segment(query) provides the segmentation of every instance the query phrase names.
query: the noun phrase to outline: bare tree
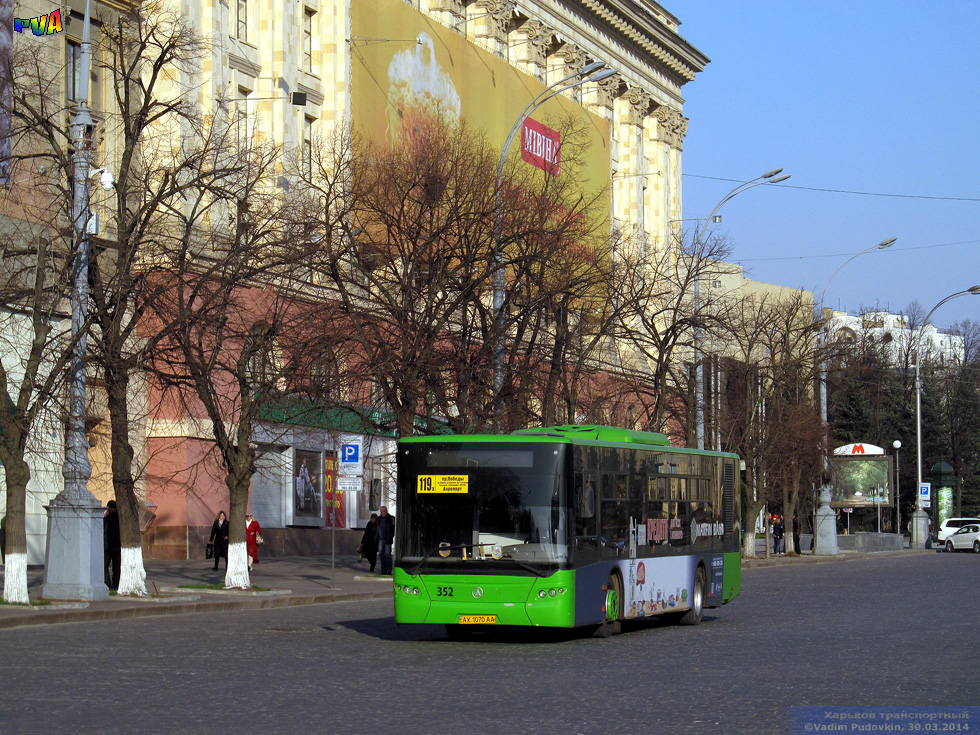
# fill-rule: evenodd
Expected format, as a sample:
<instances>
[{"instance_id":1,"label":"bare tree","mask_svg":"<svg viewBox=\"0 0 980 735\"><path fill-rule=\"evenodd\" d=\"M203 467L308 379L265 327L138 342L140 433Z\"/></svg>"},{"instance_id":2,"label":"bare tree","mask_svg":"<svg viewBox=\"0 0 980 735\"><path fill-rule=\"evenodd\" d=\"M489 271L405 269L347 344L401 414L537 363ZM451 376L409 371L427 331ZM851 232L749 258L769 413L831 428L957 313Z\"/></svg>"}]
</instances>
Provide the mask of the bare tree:
<instances>
[{"instance_id":1,"label":"bare tree","mask_svg":"<svg viewBox=\"0 0 980 735\"><path fill-rule=\"evenodd\" d=\"M745 556L754 556L754 520L768 502L781 503L784 515L791 516L811 476L820 466L823 429L813 390L819 362L814 338L818 325L813 319L811 303L798 291L790 298L779 298L773 294L740 297L729 302L723 318L727 327L725 372L727 379L721 417L722 447L739 454L747 464L743 479L743 508L747 529L743 550Z\"/></svg>"},{"instance_id":2,"label":"bare tree","mask_svg":"<svg viewBox=\"0 0 980 735\"><path fill-rule=\"evenodd\" d=\"M553 405L568 349L553 316L575 312L600 297L596 277L587 266L602 261L593 241L598 225L589 208L595 203L569 185L575 175L559 178L512 165L505 170L499 243L495 235L497 154L478 133L465 126L432 119L416 128L413 136L392 149L341 137L319 142L306 176L311 198L305 209L314 281L325 288L335 316L343 322L347 345L340 347L336 330L325 336L331 350L339 349L352 360L349 366L358 376L369 376L375 395L394 416L399 435L414 434L417 418L444 423L458 433L524 422L532 396L540 402L543 385ZM497 273L506 274L502 314L493 311L493 280ZM562 166L575 168L574 144L570 142ZM503 371L503 394L497 394L494 377ZM505 346L503 363L497 357L498 346Z\"/></svg>"},{"instance_id":3,"label":"bare tree","mask_svg":"<svg viewBox=\"0 0 980 735\"><path fill-rule=\"evenodd\" d=\"M4 600L27 603L27 566L26 504L32 456L53 466L57 457L44 458L45 440L63 418L65 378L74 345L69 335L68 302L72 265L78 244L72 237L67 132L55 124L66 117L63 97L46 72L57 63L47 47L35 46L6 59L2 69L4 93L0 102L0 116L11 125L0 167L9 179L0 194L0 246L3 252L4 267L0 282L0 333L5 344L0 369L3 408L0 412L0 460L3 464L6 493L6 569L4 577Z\"/></svg>"},{"instance_id":4,"label":"bare tree","mask_svg":"<svg viewBox=\"0 0 980 735\"><path fill-rule=\"evenodd\" d=\"M654 247L644 242L628 244L616 258L615 297L623 304L617 311L623 348L621 360L623 371L633 383L645 414L644 422L651 430L664 431L671 420L674 426L693 427L693 399L684 388L689 385L686 365L691 365L696 342L724 328L723 310L719 308L720 290L708 288L715 280L729 274L733 268L724 261L731 252L727 242L716 237L696 237L686 241L680 235L676 241L661 247Z\"/></svg>"},{"instance_id":5,"label":"bare tree","mask_svg":"<svg viewBox=\"0 0 980 735\"><path fill-rule=\"evenodd\" d=\"M225 586L246 589L249 585L244 519L256 458L255 431L261 411L272 402L308 387L309 354L308 349L318 331L321 304L304 292L295 275L308 256L307 247L288 226L283 227L285 201L274 185L273 170L280 153L276 148L254 146L235 157L236 176L223 177L220 188L212 183L184 189L187 206L173 216L184 224L168 245L163 266L143 276L156 284L151 297L142 302L143 311L156 340L153 355L145 364L161 392L160 409L202 421L210 429L214 446L205 463L221 472L229 494L229 554Z\"/></svg>"},{"instance_id":6,"label":"bare tree","mask_svg":"<svg viewBox=\"0 0 980 735\"><path fill-rule=\"evenodd\" d=\"M119 511L122 551L120 594L146 595L139 522L141 506L135 487L139 468L132 439L133 421L145 418L145 407L133 404L132 378L142 367L157 341L169 332L166 325L156 334L143 331L145 308L166 285L146 276L171 256L173 241L187 242L195 238L189 232L200 225L189 213L188 192L209 191L209 202L228 200L222 189L235 189L240 161L236 153L237 143L223 115L205 115L196 105L193 83L208 48L176 7L155 0L128 11L112 12L102 19L100 37L93 56L109 100L91 144L95 152L102 141L109 152L97 165L113 169L115 188L99 202L105 236L94 241L90 278L91 364L104 384L107 398L113 490ZM68 132L62 124L65 110L50 110L51 100L63 97L50 89L50 66L39 59L18 76L18 84L35 92L21 94L14 111L37 140L36 147L62 171L70 175ZM62 202L71 202L69 191L62 191Z\"/></svg>"}]
</instances>

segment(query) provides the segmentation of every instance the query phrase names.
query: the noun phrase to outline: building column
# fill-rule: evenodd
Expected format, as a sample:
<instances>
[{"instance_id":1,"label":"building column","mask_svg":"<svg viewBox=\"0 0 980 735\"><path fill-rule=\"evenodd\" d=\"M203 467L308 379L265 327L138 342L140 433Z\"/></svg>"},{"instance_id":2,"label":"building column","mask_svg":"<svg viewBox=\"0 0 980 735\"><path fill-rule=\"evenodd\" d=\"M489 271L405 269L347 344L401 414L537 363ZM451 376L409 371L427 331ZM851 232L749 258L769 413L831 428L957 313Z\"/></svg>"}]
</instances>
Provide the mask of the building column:
<instances>
[{"instance_id":1,"label":"building column","mask_svg":"<svg viewBox=\"0 0 980 735\"><path fill-rule=\"evenodd\" d=\"M529 20L510 33L510 62L522 71L534 77L544 84L547 74L547 62L548 52L553 43L554 30L537 20Z\"/></svg>"},{"instance_id":2,"label":"building column","mask_svg":"<svg viewBox=\"0 0 980 735\"><path fill-rule=\"evenodd\" d=\"M643 201L645 197L646 182L651 172L644 148L644 125L651 109L651 96L640 88L632 88L615 100L612 137L618 142L617 166L613 174L613 195L612 210L614 219L619 229L626 228L626 234L635 235L642 241L649 226L645 222Z\"/></svg>"},{"instance_id":3,"label":"building column","mask_svg":"<svg viewBox=\"0 0 980 735\"><path fill-rule=\"evenodd\" d=\"M516 0L478 0L467 7L468 29L467 35L495 55L506 60L508 54L507 31L512 19L516 5Z\"/></svg>"}]
</instances>

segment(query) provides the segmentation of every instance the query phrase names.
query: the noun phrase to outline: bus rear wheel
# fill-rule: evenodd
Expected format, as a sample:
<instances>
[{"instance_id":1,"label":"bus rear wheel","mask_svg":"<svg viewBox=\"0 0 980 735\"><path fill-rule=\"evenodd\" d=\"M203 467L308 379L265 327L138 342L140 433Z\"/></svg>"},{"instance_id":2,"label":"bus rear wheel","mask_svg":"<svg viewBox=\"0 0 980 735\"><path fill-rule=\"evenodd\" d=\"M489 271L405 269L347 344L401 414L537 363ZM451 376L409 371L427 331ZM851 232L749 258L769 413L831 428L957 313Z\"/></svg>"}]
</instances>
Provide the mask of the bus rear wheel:
<instances>
[{"instance_id":1,"label":"bus rear wheel","mask_svg":"<svg viewBox=\"0 0 980 735\"><path fill-rule=\"evenodd\" d=\"M604 619L594 631L593 635L598 638L608 638L621 632L622 591L622 583L618 574L611 573L605 587L604 612Z\"/></svg>"},{"instance_id":2,"label":"bus rear wheel","mask_svg":"<svg viewBox=\"0 0 980 735\"><path fill-rule=\"evenodd\" d=\"M706 586L706 575L703 567L699 566L696 571L692 593L692 605L690 609L681 616L679 622L683 625L698 625L702 621L704 606L704 597Z\"/></svg>"}]
</instances>

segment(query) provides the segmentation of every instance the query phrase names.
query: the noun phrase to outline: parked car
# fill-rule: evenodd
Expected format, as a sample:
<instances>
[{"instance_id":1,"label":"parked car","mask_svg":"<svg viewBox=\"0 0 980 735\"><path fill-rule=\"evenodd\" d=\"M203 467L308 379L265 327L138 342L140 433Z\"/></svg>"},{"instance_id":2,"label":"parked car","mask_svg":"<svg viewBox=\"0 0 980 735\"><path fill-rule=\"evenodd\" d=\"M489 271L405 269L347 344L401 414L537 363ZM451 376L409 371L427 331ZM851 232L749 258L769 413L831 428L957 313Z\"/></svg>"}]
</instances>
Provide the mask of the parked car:
<instances>
[{"instance_id":1,"label":"parked car","mask_svg":"<svg viewBox=\"0 0 980 735\"><path fill-rule=\"evenodd\" d=\"M948 553L957 550L971 550L976 553L980 553L980 524L971 524L963 526L948 536L945 542L945 548Z\"/></svg>"},{"instance_id":2,"label":"parked car","mask_svg":"<svg viewBox=\"0 0 980 735\"><path fill-rule=\"evenodd\" d=\"M939 544L943 544L951 534L964 526L974 524L980 525L980 518L972 517L958 517L946 519L939 527L936 539Z\"/></svg>"}]
</instances>

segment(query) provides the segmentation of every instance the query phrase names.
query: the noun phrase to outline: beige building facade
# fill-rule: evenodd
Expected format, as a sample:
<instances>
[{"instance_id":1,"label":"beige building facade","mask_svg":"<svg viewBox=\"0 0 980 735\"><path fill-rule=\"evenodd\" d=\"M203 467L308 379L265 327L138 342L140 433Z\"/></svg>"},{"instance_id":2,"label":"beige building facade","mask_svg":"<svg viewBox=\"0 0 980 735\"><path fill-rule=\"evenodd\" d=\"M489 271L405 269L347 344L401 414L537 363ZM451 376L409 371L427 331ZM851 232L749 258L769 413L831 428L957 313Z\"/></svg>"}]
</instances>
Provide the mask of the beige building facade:
<instances>
[{"instance_id":1,"label":"beige building facade","mask_svg":"<svg viewBox=\"0 0 980 735\"><path fill-rule=\"evenodd\" d=\"M203 43L197 63L161 70L173 94L194 102L206 118L225 119L235 134L274 143L281 148L283 173L290 169L288 157L308 157L315 139L327 137L343 126L358 124L359 96L367 93L363 73L367 49L382 45L393 50L423 50L429 40L438 55L451 46L455 54L438 56L463 100L484 99L460 108L460 117L478 119L492 141L501 146L515 115L543 89L582 71L589 63L602 62L616 73L598 83L589 82L564 93L565 104L578 109L583 119L603 121L592 125L604 150L600 162L607 169L590 184L608 189L611 235L658 248L673 248L671 223L682 219L682 153L688 122L683 113L683 86L704 69L709 59L681 37L679 20L661 5L650 1L578 0L531 2L512 0L416 0L161 0L153 12L178 14L189 21ZM14 35L14 54L45 44L53 94L61 96L69 113L79 85L83 0L72 0L60 9L37 0L17 2L14 16L27 19L60 10L63 28L41 36L24 30ZM255 511L264 528L286 527L296 512L288 500L293 488L292 466L302 452L316 452L326 463L355 438L295 431L296 444L269 454L265 474ZM119 164L121 136L115 100L99 69L100 25L135 7L124 0L92 0L93 56L89 100L96 126L93 167L111 170ZM29 563L42 563L46 505L59 491L64 438L56 427L45 431L45 449L39 450L28 506ZM153 473L147 447L154 442L209 439L200 425L146 422L143 402L134 399L133 443L137 450L138 493L149 501L145 522L152 526L154 505L145 481ZM90 487L103 502L112 497L107 441L99 440L96 428L90 458L94 467ZM372 37L376 16L387 11L412 19L404 27L426 31ZM198 496L171 526L200 527L216 509ZM97 236L112 240L110 195L93 189L92 212L102 217ZM500 86L507 99L496 99L470 69L490 69L496 81L502 68L512 81ZM379 468L369 479L371 496L383 501L391 497L391 474ZM349 526L363 521L351 507L370 510L364 499L352 498L347 503ZM90 383L90 411L104 412L105 400ZM168 547L166 555L197 554L188 544L183 550ZM147 386L137 378L133 389L145 395ZM505 118L485 123L499 107ZM288 197L289 181L283 180L284 196Z\"/></svg>"}]
</instances>

